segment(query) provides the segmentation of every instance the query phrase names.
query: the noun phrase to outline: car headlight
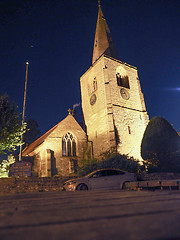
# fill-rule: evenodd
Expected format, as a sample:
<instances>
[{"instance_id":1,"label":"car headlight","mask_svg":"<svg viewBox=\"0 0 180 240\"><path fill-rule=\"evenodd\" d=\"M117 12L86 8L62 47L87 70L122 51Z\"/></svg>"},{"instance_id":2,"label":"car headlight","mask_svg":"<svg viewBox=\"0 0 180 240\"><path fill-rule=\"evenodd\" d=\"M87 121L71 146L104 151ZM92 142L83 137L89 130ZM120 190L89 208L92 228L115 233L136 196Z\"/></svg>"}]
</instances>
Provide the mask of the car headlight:
<instances>
[{"instance_id":1,"label":"car headlight","mask_svg":"<svg viewBox=\"0 0 180 240\"><path fill-rule=\"evenodd\" d=\"M65 184L65 185L69 185L77 183L75 181L71 181L66 183Z\"/></svg>"}]
</instances>

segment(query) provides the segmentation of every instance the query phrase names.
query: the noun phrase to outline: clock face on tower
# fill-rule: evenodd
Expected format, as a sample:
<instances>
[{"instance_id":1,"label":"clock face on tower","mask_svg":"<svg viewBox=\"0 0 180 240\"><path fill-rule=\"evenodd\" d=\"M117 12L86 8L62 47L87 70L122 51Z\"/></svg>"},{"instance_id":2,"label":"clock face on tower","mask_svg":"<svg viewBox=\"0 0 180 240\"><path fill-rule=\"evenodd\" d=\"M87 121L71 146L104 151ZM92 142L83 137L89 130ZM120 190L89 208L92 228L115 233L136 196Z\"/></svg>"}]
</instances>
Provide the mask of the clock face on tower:
<instances>
[{"instance_id":1,"label":"clock face on tower","mask_svg":"<svg viewBox=\"0 0 180 240\"><path fill-rule=\"evenodd\" d=\"M97 96L96 98L96 94L93 94L90 99L90 104L93 105L95 104Z\"/></svg>"},{"instance_id":2,"label":"clock face on tower","mask_svg":"<svg viewBox=\"0 0 180 240\"><path fill-rule=\"evenodd\" d=\"M129 93L126 89L122 88L120 91L120 93L123 99L128 100L130 97Z\"/></svg>"}]
</instances>

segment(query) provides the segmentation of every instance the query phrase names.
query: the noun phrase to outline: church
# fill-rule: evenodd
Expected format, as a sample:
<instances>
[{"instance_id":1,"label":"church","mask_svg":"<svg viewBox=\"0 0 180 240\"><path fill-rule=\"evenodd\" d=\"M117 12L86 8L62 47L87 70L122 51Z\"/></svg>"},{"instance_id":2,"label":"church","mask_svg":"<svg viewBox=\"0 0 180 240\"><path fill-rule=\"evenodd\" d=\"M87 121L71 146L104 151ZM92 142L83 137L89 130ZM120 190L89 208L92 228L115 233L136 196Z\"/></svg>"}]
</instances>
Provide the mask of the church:
<instances>
[{"instance_id":1,"label":"church","mask_svg":"<svg viewBox=\"0 0 180 240\"><path fill-rule=\"evenodd\" d=\"M56 175L67 176L75 173L80 161L87 157L94 159L100 159L100 154L109 150L117 152L121 154L125 154L138 160L142 160L140 150L142 137L149 120L145 105L144 98L138 76L137 68L121 61L119 58L116 48L112 40L112 36L99 3L98 10L98 15L95 34L92 63L89 69L81 76L80 81L82 105L85 127L83 129L76 120L74 115L74 111L69 109L69 115L64 119L34 142L23 150L22 157L34 157L34 172L41 177L48 177Z\"/></svg>"}]
</instances>

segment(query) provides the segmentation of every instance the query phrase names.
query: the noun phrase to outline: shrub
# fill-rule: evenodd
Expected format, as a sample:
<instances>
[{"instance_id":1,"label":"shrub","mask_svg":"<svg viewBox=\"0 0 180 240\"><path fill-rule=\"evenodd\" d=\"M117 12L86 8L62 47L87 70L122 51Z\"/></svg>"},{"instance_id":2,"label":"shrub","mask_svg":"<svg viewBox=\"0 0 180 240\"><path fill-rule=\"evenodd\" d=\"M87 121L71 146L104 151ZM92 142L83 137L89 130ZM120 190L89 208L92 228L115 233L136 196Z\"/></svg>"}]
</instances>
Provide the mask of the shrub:
<instances>
[{"instance_id":1,"label":"shrub","mask_svg":"<svg viewBox=\"0 0 180 240\"><path fill-rule=\"evenodd\" d=\"M78 171L77 174L78 176L82 176L86 175L91 172L98 169L105 168L116 168L124 170L130 172L138 173L139 171L144 170L144 167L140 165L138 161L137 161L132 158L127 157L129 156L119 154L115 152L106 151L105 153L101 154L102 160L84 160L81 162L81 166Z\"/></svg>"}]
</instances>

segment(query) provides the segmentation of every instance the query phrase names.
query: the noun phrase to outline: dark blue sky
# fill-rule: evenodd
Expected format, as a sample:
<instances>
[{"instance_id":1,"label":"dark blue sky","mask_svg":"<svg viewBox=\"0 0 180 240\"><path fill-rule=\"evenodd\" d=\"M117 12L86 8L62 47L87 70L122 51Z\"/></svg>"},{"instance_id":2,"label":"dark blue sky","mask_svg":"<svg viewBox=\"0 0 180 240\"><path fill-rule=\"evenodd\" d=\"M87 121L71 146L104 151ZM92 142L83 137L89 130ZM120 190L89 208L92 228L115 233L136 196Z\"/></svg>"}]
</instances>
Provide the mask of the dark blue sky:
<instances>
[{"instance_id":1,"label":"dark blue sky","mask_svg":"<svg viewBox=\"0 0 180 240\"><path fill-rule=\"evenodd\" d=\"M94 36L98 10L96 0L38 0L34 1L30 0L0 0L0 93L6 92L19 106L22 109L26 61L29 61L28 89L27 94L26 117L35 119L38 123L42 133L48 130L64 118L68 114L67 110L75 104L80 102L80 90L79 77L91 66ZM119 54L121 60L137 67L142 89L145 99L147 110L150 117L157 116L165 117L174 127L178 131L180 131L180 113L179 109L180 97L180 0L101 0L102 9L112 34L113 39ZM80 106L76 110L80 112Z\"/></svg>"}]
</instances>

